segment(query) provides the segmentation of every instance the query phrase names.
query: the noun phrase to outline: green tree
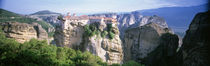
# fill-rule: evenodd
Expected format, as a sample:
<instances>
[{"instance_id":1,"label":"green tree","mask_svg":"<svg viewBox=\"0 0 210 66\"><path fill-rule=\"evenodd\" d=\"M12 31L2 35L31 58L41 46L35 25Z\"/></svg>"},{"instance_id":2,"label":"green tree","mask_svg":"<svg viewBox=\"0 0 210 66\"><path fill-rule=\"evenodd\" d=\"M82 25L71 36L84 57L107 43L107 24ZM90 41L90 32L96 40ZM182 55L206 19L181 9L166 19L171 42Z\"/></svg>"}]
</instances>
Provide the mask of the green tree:
<instances>
[{"instance_id":1,"label":"green tree","mask_svg":"<svg viewBox=\"0 0 210 66\"><path fill-rule=\"evenodd\" d=\"M113 39L115 35L113 31L112 24L107 24L107 29L109 38L112 39Z\"/></svg>"},{"instance_id":2,"label":"green tree","mask_svg":"<svg viewBox=\"0 0 210 66\"><path fill-rule=\"evenodd\" d=\"M101 37L103 37L103 38L109 33L106 31L104 31L101 33Z\"/></svg>"},{"instance_id":3,"label":"green tree","mask_svg":"<svg viewBox=\"0 0 210 66\"><path fill-rule=\"evenodd\" d=\"M78 50L74 50L70 48L64 47L57 47L53 45L48 45L46 41L41 41L34 39L32 39L28 42L26 42L22 44L17 42L13 39L6 38L5 35L4 36L2 32L0 32L0 66L16 66L14 65L21 66L107 66L107 63L102 61L99 57L94 55L89 52L85 51L86 52L82 52Z\"/></svg>"},{"instance_id":4,"label":"green tree","mask_svg":"<svg viewBox=\"0 0 210 66\"><path fill-rule=\"evenodd\" d=\"M110 39L113 39L115 35L113 32L109 32L109 34L108 34Z\"/></svg>"}]
</instances>

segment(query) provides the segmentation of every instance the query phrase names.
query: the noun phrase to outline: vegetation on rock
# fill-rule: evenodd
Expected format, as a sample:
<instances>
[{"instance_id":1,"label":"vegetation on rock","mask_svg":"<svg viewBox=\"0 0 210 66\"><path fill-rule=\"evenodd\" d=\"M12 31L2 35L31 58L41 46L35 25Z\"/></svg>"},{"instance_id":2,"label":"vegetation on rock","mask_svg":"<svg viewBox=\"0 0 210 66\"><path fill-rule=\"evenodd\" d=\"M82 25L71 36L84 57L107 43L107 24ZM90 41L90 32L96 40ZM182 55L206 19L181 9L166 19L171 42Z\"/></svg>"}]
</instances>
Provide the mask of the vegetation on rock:
<instances>
[{"instance_id":1,"label":"vegetation on rock","mask_svg":"<svg viewBox=\"0 0 210 66\"><path fill-rule=\"evenodd\" d=\"M103 38L109 33L106 31L104 31L101 33L101 37L103 37Z\"/></svg>"},{"instance_id":2,"label":"vegetation on rock","mask_svg":"<svg viewBox=\"0 0 210 66\"><path fill-rule=\"evenodd\" d=\"M98 26L98 25L94 23L95 24L85 25L84 28L85 32L84 35L88 37L91 37L95 35L99 35L104 38L105 37L108 35L109 38L112 39L113 39L115 35L113 31L112 24L107 24L107 29L102 31L101 32L97 26Z\"/></svg>"},{"instance_id":3,"label":"vegetation on rock","mask_svg":"<svg viewBox=\"0 0 210 66\"><path fill-rule=\"evenodd\" d=\"M120 64L115 64L109 65L105 62L102 62L101 58L98 58L100 57L94 55L87 51L83 52L69 48L65 47L57 47L53 45L48 45L46 41L41 41L34 39L32 39L28 42L23 43L19 43L13 39L7 38L6 37L3 33L1 29L0 31L0 66L11 66L15 65L20 66L120 66ZM133 62L131 63L122 64L123 66L130 65L138 65L138 63Z\"/></svg>"},{"instance_id":4,"label":"vegetation on rock","mask_svg":"<svg viewBox=\"0 0 210 66\"><path fill-rule=\"evenodd\" d=\"M63 17L64 16L60 15L56 18L59 20L64 21Z\"/></svg>"},{"instance_id":5,"label":"vegetation on rock","mask_svg":"<svg viewBox=\"0 0 210 66\"><path fill-rule=\"evenodd\" d=\"M26 42L22 44L17 42L13 39L6 38L5 35L4 36L2 32L0 35L0 66L8 66L12 65L25 66L46 66L64 66L95 66L106 65L106 63L102 62L100 58L97 56L93 55L89 52L83 52L69 48L65 47L57 47L53 45L47 45L47 42L45 41L39 41L35 39L33 39L28 42Z\"/></svg>"},{"instance_id":6,"label":"vegetation on rock","mask_svg":"<svg viewBox=\"0 0 210 66\"><path fill-rule=\"evenodd\" d=\"M93 25L85 25L84 28L85 32L85 36L90 37L95 35L96 33L96 27Z\"/></svg>"},{"instance_id":7,"label":"vegetation on rock","mask_svg":"<svg viewBox=\"0 0 210 66\"><path fill-rule=\"evenodd\" d=\"M109 38L113 39L115 35L113 31L112 24L107 24L107 30Z\"/></svg>"}]
</instances>

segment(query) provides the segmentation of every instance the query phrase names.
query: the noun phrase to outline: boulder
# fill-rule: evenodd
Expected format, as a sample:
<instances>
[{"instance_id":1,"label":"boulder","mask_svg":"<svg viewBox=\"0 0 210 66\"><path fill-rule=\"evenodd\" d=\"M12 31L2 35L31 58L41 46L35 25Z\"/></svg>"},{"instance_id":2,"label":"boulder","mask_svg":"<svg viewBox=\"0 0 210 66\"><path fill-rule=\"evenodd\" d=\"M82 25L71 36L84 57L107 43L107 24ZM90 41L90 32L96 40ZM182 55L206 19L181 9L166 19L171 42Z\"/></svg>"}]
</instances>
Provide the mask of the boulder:
<instances>
[{"instance_id":1,"label":"boulder","mask_svg":"<svg viewBox=\"0 0 210 66\"><path fill-rule=\"evenodd\" d=\"M172 31L167 28L163 28L157 24L153 22L147 24L146 25L135 28L128 29L125 33L124 39L123 41L124 57L124 61L134 60L139 62L143 62L141 61L148 56L148 54L155 50L160 44L158 43L161 36L165 33L172 33L170 32Z\"/></svg>"}]
</instances>

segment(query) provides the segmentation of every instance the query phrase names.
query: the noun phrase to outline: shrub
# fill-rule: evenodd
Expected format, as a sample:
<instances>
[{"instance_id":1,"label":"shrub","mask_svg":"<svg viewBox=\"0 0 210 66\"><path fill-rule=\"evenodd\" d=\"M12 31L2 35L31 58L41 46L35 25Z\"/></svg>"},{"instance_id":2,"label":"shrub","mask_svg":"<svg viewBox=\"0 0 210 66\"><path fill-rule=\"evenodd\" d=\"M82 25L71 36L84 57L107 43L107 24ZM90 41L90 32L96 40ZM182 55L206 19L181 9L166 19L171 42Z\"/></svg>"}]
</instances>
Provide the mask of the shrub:
<instances>
[{"instance_id":1,"label":"shrub","mask_svg":"<svg viewBox=\"0 0 210 66\"><path fill-rule=\"evenodd\" d=\"M107 30L102 31L102 32L97 28L97 24L92 24L90 25L85 25L84 28L85 31L84 34L86 37L91 37L92 36L102 34L100 36L104 38L107 34L109 38L112 39L113 39L115 35L113 31L112 24L107 24Z\"/></svg>"},{"instance_id":2,"label":"shrub","mask_svg":"<svg viewBox=\"0 0 210 66\"><path fill-rule=\"evenodd\" d=\"M101 33L101 37L103 37L103 38L109 33L106 31L104 31Z\"/></svg>"},{"instance_id":3,"label":"shrub","mask_svg":"<svg viewBox=\"0 0 210 66\"><path fill-rule=\"evenodd\" d=\"M107 30L108 32L112 31L112 24L107 24Z\"/></svg>"},{"instance_id":4,"label":"shrub","mask_svg":"<svg viewBox=\"0 0 210 66\"><path fill-rule=\"evenodd\" d=\"M64 21L63 17L64 16L60 15L56 18L59 20Z\"/></svg>"},{"instance_id":5,"label":"shrub","mask_svg":"<svg viewBox=\"0 0 210 66\"><path fill-rule=\"evenodd\" d=\"M93 24L94 25L85 25L84 28L85 31L84 34L86 37L91 37L95 35L99 35L100 33L99 29L95 27L97 26Z\"/></svg>"},{"instance_id":6,"label":"shrub","mask_svg":"<svg viewBox=\"0 0 210 66\"><path fill-rule=\"evenodd\" d=\"M85 25L84 27L84 31L85 31L84 35L87 37L91 36L92 31L89 27L89 25Z\"/></svg>"},{"instance_id":7,"label":"shrub","mask_svg":"<svg viewBox=\"0 0 210 66\"><path fill-rule=\"evenodd\" d=\"M107 24L107 29L109 38L112 39L113 39L115 35L112 31L113 31L112 24Z\"/></svg>"},{"instance_id":8,"label":"shrub","mask_svg":"<svg viewBox=\"0 0 210 66\"><path fill-rule=\"evenodd\" d=\"M15 66L13 65L22 66L107 66L109 65L105 62L102 62L102 61L99 57L94 55L89 52L85 51L86 52L82 52L78 50L74 50L70 48L64 47L57 47L53 45L48 45L46 41L41 41L34 39L32 39L28 42L26 42L22 44L17 42L13 39L6 38L4 34L0 31L0 66ZM130 61L123 64L121 65L124 66L145 66L134 61ZM120 64L113 64L109 66L120 66Z\"/></svg>"},{"instance_id":9,"label":"shrub","mask_svg":"<svg viewBox=\"0 0 210 66\"><path fill-rule=\"evenodd\" d=\"M113 39L115 35L113 32L109 32L109 34L108 35L110 39Z\"/></svg>"},{"instance_id":10,"label":"shrub","mask_svg":"<svg viewBox=\"0 0 210 66\"><path fill-rule=\"evenodd\" d=\"M0 65L3 66L7 66L5 65L12 66L16 65L19 66L57 66L95 66L106 65L106 63L102 61L99 57L94 55L89 52L82 52L78 50L77 51L70 48L64 47L57 47L52 45L48 45L46 41L41 41L34 39L32 39L28 42L26 42L22 44L17 42L13 39L9 39L4 36L6 35L2 35L4 34L0 32Z\"/></svg>"},{"instance_id":11,"label":"shrub","mask_svg":"<svg viewBox=\"0 0 210 66\"><path fill-rule=\"evenodd\" d=\"M95 33L97 35L99 35L101 32L98 30L96 30Z\"/></svg>"}]
</instances>

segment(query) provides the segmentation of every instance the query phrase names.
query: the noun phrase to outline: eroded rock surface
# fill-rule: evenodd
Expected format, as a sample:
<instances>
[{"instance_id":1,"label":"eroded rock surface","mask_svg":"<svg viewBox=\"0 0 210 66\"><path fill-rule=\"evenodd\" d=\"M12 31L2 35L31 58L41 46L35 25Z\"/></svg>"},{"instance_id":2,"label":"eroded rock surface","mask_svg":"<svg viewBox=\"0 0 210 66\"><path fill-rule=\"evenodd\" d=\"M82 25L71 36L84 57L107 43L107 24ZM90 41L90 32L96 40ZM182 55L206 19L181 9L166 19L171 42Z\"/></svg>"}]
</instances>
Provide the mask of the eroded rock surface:
<instances>
[{"instance_id":1,"label":"eroded rock surface","mask_svg":"<svg viewBox=\"0 0 210 66\"><path fill-rule=\"evenodd\" d=\"M15 40L21 43L25 43L23 42L28 41L33 38L40 40L48 40L48 35L46 31L41 27L42 26L36 23L30 24L15 22L8 22L4 23L1 23L0 26L1 26L3 31L6 35L6 37L11 38L17 39Z\"/></svg>"},{"instance_id":2,"label":"eroded rock surface","mask_svg":"<svg viewBox=\"0 0 210 66\"><path fill-rule=\"evenodd\" d=\"M150 23L149 23L143 26L135 28L128 29L125 33L123 44L125 45L123 45L124 51L124 61L133 60L140 62L142 62L142 60L148 56L148 54L155 50L160 44L159 43L160 40L159 40L162 35L162 34L167 33L171 33L171 31L167 28L163 28L157 24L153 22L152 22Z\"/></svg>"},{"instance_id":3,"label":"eroded rock surface","mask_svg":"<svg viewBox=\"0 0 210 66\"><path fill-rule=\"evenodd\" d=\"M74 49L78 49L84 51L89 51L94 54L100 57L104 61L110 63L108 64L117 63L122 63L123 58L122 47L122 43L119 37L119 31L117 27L117 24L112 24L112 31L114 34L113 40L112 38L111 40L107 34L105 37L102 37L101 35L103 31L107 31L107 24L103 22L93 23L88 25L95 25L99 32L99 34L96 34L92 36L87 36L87 33L85 33L85 29L84 29L86 24L84 24L81 22L69 22L69 25L66 26L67 29L63 29L64 27L60 26L62 25L56 27L56 31L54 36L57 46L65 47L63 46L69 47Z\"/></svg>"},{"instance_id":4,"label":"eroded rock surface","mask_svg":"<svg viewBox=\"0 0 210 66\"><path fill-rule=\"evenodd\" d=\"M176 62L176 59L178 58L176 58L178 46L179 45L178 41L179 43L179 39L177 35L168 33L166 33L162 35L161 36L158 43L160 44L155 50L150 53L149 53L147 57L143 59L143 63L149 66L178 66L173 64L177 63Z\"/></svg>"},{"instance_id":5,"label":"eroded rock surface","mask_svg":"<svg viewBox=\"0 0 210 66\"><path fill-rule=\"evenodd\" d=\"M197 14L194 18L190 25L188 31L187 29L186 34L183 40L183 44L179 52L179 56L178 56L180 63L177 64L182 64L179 66L210 66L210 56L209 58L210 54L210 11L207 12L203 13L201 13Z\"/></svg>"}]
</instances>

